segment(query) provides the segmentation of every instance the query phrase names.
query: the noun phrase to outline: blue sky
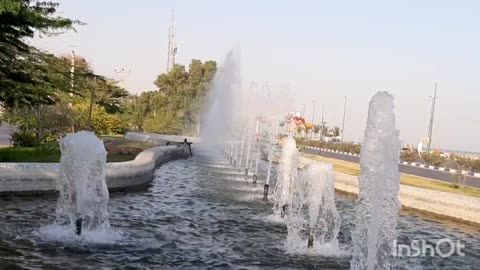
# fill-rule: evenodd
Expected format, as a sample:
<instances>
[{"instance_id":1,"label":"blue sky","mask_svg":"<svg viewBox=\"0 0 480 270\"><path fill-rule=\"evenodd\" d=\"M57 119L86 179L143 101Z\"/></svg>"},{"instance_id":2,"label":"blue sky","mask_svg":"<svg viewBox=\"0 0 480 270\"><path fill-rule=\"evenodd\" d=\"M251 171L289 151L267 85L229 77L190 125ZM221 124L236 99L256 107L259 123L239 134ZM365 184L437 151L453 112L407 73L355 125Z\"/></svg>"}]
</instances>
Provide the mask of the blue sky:
<instances>
[{"instance_id":1,"label":"blue sky","mask_svg":"<svg viewBox=\"0 0 480 270\"><path fill-rule=\"evenodd\" d=\"M312 98L318 99L315 119L321 119L321 108L324 103L327 125L341 125L344 96L348 96L345 138L349 140L362 140L369 100L377 91L389 91L395 96L398 127L402 141L416 143L420 137L427 135L430 104L429 96L433 94L434 82L439 82L433 145L441 148L480 151L480 105L479 78L480 63L478 26L480 19L476 14L480 7L480 2L472 1L215 1L161 1L61 0L61 15L81 20L88 25L77 27L77 33L71 32L55 37L35 39L33 44L56 53L67 53L73 49L90 61L97 72L114 77L114 69L123 68L132 70L125 85L133 93L154 89L153 82L157 75L165 70L168 28L170 8L175 8L177 29L176 41L178 46L177 62L187 64L192 58L221 60L232 47L239 45L241 50L242 73L245 81L268 81L274 84L288 84L296 97L291 109L298 111L306 104L306 116L312 115Z\"/></svg>"}]
</instances>

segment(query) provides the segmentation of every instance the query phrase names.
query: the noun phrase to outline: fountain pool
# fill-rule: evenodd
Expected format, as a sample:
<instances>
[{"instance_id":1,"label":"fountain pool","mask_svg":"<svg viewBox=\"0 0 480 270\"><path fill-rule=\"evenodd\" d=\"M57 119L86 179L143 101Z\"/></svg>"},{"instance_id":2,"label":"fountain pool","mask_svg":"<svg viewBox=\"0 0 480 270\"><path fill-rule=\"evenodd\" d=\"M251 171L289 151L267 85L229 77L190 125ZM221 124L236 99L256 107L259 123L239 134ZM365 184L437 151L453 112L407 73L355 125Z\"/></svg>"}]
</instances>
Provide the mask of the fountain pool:
<instances>
[{"instance_id":1,"label":"fountain pool","mask_svg":"<svg viewBox=\"0 0 480 270\"><path fill-rule=\"evenodd\" d=\"M82 241L63 241L61 237L39 234L39 228L54 222L57 197L52 196L40 197L0 197L0 270L15 265L19 269L206 269L215 267L225 269L349 269L352 242L350 231L354 228L355 199L337 194L335 200L341 220L340 232L338 237L340 248L347 251L347 255L330 257L315 253L292 252L287 250L286 239L287 231L285 224L271 222L268 217L272 212L272 204L263 202L263 181L268 163L261 160L259 181L256 185L234 170L229 170L229 164L223 160L205 160L200 153L192 159L175 161L165 164L156 170L156 177L148 189L125 193L111 193L108 207L110 222L114 234L98 234ZM466 245L466 257L453 256L445 259L440 257L400 258L394 260L394 269L475 269L480 263L480 239L476 230L469 226L439 221L407 212L401 212L398 221L399 244L415 239L436 239L447 238L464 241ZM274 167L272 180L276 179ZM215 167L206 166L207 162Z\"/></svg>"}]
</instances>

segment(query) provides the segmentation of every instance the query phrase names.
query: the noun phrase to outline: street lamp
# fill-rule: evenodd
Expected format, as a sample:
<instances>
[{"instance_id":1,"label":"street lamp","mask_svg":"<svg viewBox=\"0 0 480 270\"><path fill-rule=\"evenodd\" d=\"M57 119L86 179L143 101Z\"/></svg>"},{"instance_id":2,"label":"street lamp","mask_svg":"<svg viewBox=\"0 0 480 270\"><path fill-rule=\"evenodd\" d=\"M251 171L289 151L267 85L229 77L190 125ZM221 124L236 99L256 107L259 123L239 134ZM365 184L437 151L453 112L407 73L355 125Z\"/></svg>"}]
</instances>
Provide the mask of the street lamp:
<instances>
[{"instance_id":1,"label":"street lamp","mask_svg":"<svg viewBox=\"0 0 480 270\"><path fill-rule=\"evenodd\" d=\"M123 68L119 69L115 69L114 72L120 76L120 86L123 88L125 88L125 77L128 77L130 75L131 71L132 70L127 70Z\"/></svg>"},{"instance_id":2,"label":"street lamp","mask_svg":"<svg viewBox=\"0 0 480 270\"><path fill-rule=\"evenodd\" d=\"M312 125L312 129L314 124L315 119L315 115L316 103L316 99L314 99L313 102L313 106L312 119L311 121ZM311 140L313 140L313 130L311 130Z\"/></svg>"},{"instance_id":3,"label":"street lamp","mask_svg":"<svg viewBox=\"0 0 480 270\"><path fill-rule=\"evenodd\" d=\"M342 123L341 138L342 143L344 140L344 132L345 120L346 110L347 100L347 96L345 96L344 99L344 106L343 119Z\"/></svg>"}]
</instances>

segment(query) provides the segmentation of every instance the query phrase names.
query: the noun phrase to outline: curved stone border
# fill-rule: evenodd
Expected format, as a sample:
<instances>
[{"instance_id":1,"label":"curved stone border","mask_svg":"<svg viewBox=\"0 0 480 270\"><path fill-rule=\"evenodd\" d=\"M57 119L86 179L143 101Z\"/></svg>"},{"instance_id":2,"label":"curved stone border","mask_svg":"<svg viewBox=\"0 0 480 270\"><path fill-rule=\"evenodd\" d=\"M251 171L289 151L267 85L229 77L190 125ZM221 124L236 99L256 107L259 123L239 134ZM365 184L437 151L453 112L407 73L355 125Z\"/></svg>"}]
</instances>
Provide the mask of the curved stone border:
<instances>
[{"instance_id":1,"label":"curved stone border","mask_svg":"<svg viewBox=\"0 0 480 270\"><path fill-rule=\"evenodd\" d=\"M168 142L183 142L185 138L190 142L197 143L199 142L199 138L187 136L171 135L156 134L150 133L130 132L126 132L125 139L136 141L153 143L154 144L160 145L164 145Z\"/></svg>"},{"instance_id":2,"label":"curved stone border","mask_svg":"<svg viewBox=\"0 0 480 270\"><path fill-rule=\"evenodd\" d=\"M155 168L166 162L177 159L190 157L187 149L183 147L173 146L159 146L142 151L133 161L107 163L107 185L110 190L117 190L145 186L153 180ZM59 163L0 163L0 193L17 194L38 194L56 192L55 182L59 174Z\"/></svg>"}]
</instances>

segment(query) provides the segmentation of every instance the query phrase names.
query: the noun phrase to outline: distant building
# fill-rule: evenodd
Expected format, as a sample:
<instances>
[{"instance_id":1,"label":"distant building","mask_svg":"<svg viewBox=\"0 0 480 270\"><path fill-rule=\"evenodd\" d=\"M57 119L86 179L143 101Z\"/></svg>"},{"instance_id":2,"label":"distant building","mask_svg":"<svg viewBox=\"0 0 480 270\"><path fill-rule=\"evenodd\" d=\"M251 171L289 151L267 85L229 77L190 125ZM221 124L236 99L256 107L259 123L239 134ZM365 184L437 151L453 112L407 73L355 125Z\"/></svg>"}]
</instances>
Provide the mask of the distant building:
<instances>
[{"instance_id":1,"label":"distant building","mask_svg":"<svg viewBox=\"0 0 480 270\"><path fill-rule=\"evenodd\" d=\"M425 152L427 151L427 147L430 141L431 140L427 137L424 137L423 139L422 137L418 143L417 148L417 150L420 154L421 152Z\"/></svg>"}]
</instances>

